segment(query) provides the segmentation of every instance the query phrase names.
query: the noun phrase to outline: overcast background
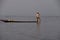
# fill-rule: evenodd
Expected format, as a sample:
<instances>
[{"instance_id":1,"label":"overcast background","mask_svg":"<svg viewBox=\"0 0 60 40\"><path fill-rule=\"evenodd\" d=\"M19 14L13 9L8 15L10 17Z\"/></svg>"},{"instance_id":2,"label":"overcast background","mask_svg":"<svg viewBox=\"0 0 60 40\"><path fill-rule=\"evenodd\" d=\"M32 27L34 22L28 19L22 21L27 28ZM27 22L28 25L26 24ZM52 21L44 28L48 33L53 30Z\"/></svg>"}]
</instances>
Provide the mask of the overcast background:
<instances>
[{"instance_id":1,"label":"overcast background","mask_svg":"<svg viewBox=\"0 0 60 40\"><path fill-rule=\"evenodd\" d=\"M60 16L60 0L0 0L0 12L1 10L0 15L3 16L11 16L9 15L14 16L34 16L34 13L37 11L41 12L41 16Z\"/></svg>"}]
</instances>

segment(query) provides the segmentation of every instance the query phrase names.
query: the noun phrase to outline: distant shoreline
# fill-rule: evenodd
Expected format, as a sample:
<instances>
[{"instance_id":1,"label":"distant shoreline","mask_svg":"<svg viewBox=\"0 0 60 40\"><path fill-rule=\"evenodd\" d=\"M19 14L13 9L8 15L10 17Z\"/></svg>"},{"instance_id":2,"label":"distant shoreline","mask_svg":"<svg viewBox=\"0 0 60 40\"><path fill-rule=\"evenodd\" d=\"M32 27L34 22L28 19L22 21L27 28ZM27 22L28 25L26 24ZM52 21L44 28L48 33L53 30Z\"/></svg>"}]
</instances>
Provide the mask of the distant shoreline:
<instances>
[{"instance_id":1,"label":"distant shoreline","mask_svg":"<svg viewBox=\"0 0 60 40\"><path fill-rule=\"evenodd\" d=\"M15 15L11 16L10 15L6 16L0 16L1 17L36 17L34 16L13 16ZM43 17L60 17L60 16L40 16Z\"/></svg>"}]
</instances>

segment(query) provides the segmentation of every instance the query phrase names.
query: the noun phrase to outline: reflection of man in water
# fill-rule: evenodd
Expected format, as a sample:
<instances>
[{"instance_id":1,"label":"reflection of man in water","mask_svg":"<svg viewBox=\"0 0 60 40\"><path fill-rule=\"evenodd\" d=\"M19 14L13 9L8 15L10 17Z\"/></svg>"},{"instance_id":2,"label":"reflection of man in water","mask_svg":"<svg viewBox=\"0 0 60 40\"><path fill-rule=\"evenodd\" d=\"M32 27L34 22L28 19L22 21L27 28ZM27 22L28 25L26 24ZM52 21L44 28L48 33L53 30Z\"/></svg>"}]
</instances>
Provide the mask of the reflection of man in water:
<instances>
[{"instance_id":1,"label":"reflection of man in water","mask_svg":"<svg viewBox=\"0 0 60 40\"><path fill-rule=\"evenodd\" d=\"M39 12L36 12L36 20L38 24L40 21L40 16Z\"/></svg>"}]
</instances>

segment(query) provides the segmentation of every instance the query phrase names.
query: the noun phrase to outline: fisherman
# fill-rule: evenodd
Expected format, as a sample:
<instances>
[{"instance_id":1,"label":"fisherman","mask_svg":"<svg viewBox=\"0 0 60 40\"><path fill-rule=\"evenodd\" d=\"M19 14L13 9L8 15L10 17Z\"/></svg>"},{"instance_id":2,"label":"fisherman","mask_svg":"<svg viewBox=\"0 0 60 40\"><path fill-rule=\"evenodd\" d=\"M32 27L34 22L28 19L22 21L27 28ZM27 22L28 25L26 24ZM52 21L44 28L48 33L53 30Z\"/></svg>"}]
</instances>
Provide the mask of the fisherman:
<instances>
[{"instance_id":1,"label":"fisherman","mask_svg":"<svg viewBox=\"0 0 60 40\"><path fill-rule=\"evenodd\" d=\"M40 23L40 15L38 11L37 11L35 15L36 15L36 19L37 23Z\"/></svg>"}]
</instances>

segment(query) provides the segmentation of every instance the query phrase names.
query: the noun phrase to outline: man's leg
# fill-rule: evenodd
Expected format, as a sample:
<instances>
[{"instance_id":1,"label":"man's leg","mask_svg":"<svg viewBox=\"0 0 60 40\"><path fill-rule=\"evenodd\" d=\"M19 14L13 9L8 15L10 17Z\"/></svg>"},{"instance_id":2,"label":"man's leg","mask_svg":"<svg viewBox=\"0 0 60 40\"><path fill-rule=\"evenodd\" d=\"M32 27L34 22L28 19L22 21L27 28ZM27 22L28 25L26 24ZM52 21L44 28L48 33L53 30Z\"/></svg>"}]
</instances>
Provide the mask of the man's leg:
<instances>
[{"instance_id":1,"label":"man's leg","mask_svg":"<svg viewBox=\"0 0 60 40\"><path fill-rule=\"evenodd\" d=\"M40 17L38 17L37 22L40 23L41 19L40 21Z\"/></svg>"},{"instance_id":2,"label":"man's leg","mask_svg":"<svg viewBox=\"0 0 60 40\"><path fill-rule=\"evenodd\" d=\"M37 24L39 21L38 16L37 18Z\"/></svg>"}]
</instances>

